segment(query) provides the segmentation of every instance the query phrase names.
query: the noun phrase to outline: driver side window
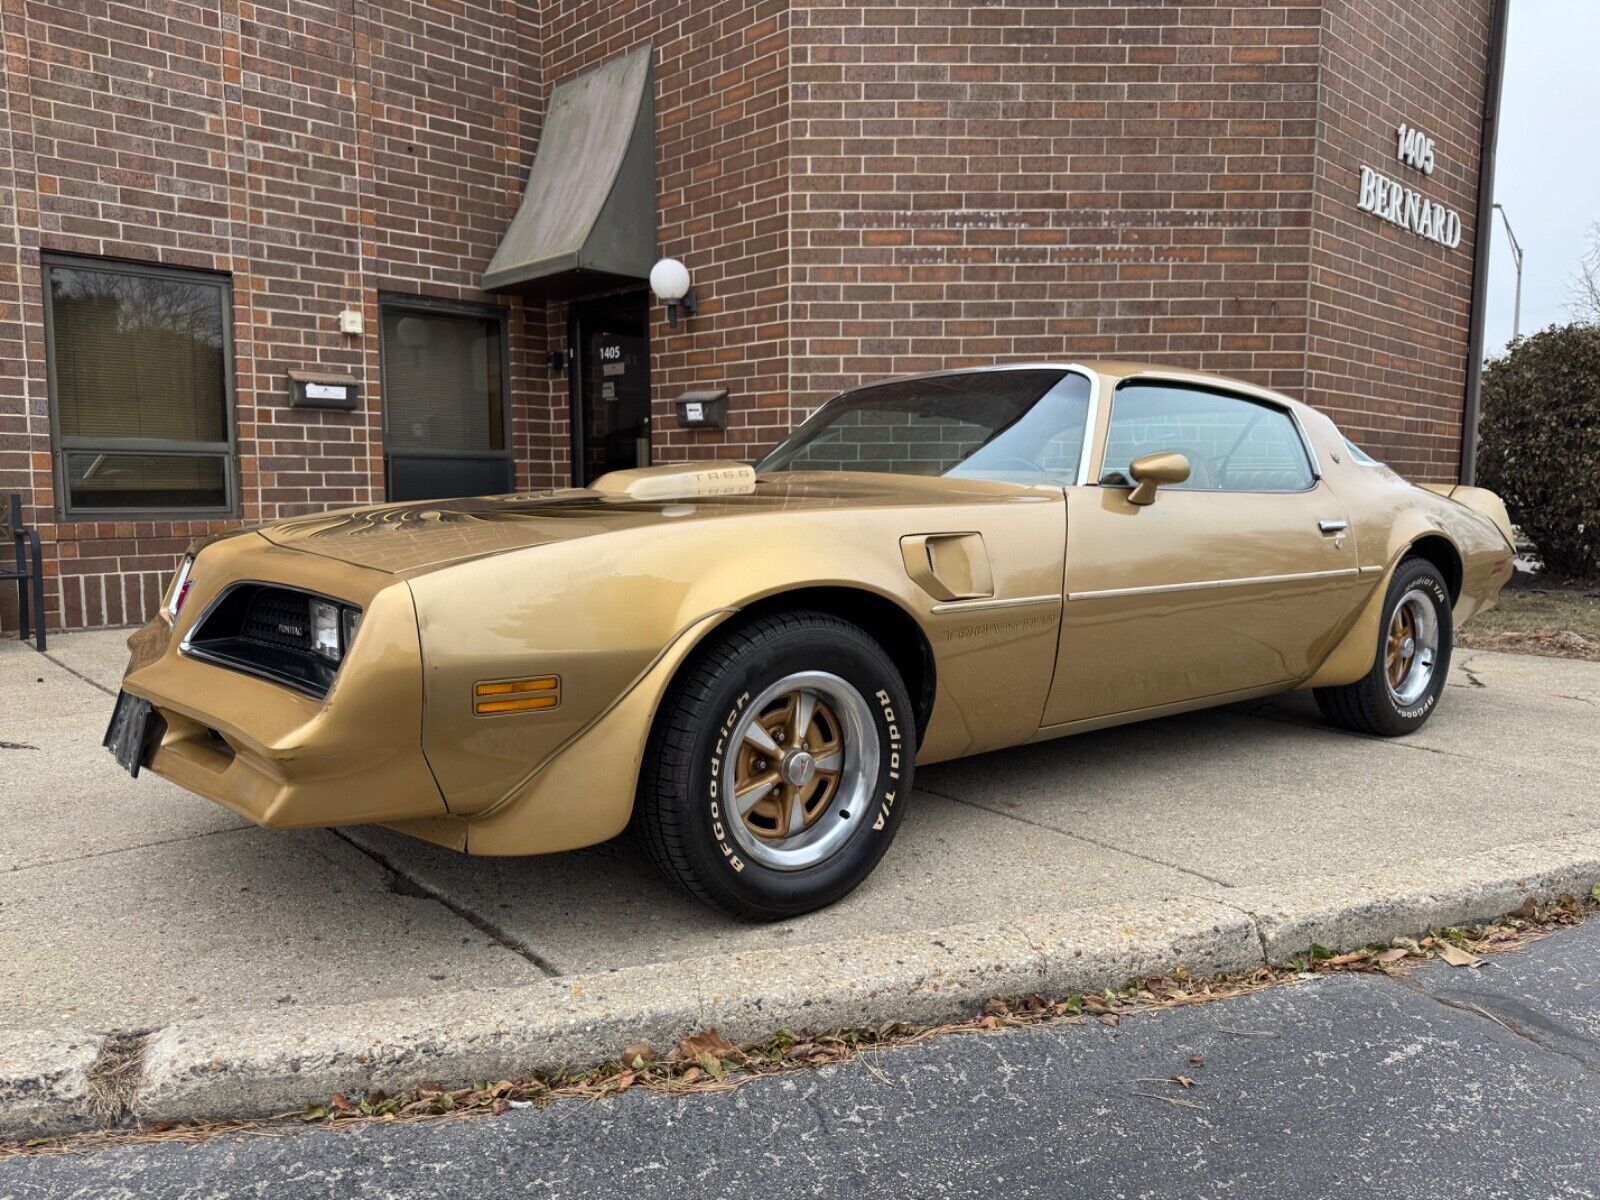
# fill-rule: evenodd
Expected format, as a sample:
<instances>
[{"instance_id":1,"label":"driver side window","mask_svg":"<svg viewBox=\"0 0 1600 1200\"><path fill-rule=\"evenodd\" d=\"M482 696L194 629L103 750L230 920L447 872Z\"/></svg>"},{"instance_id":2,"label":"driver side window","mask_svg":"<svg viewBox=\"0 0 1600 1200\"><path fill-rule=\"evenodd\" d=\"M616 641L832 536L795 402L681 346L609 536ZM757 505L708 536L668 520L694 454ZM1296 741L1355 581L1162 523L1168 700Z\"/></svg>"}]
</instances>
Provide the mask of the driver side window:
<instances>
[{"instance_id":1,"label":"driver side window","mask_svg":"<svg viewBox=\"0 0 1600 1200\"><path fill-rule=\"evenodd\" d=\"M1191 473L1186 483L1168 486L1183 490L1284 492L1306 490L1315 483L1311 467L1293 418L1281 409L1249 399L1185 385L1134 381L1117 388L1114 397L1101 483L1129 484L1128 464L1146 454L1175 451L1189 459Z\"/></svg>"}]
</instances>

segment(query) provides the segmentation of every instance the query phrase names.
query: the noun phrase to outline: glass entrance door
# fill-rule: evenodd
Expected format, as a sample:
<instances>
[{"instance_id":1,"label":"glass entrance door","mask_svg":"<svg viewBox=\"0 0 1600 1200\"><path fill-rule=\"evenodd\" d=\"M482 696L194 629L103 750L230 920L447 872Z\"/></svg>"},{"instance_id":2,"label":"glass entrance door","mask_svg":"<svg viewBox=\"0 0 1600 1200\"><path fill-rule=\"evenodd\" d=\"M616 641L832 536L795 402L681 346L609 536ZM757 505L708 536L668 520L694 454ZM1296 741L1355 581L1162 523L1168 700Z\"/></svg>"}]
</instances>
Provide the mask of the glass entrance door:
<instances>
[{"instance_id":1,"label":"glass entrance door","mask_svg":"<svg viewBox=\"0 0 1600 1200\"><path fill-rule=\"evenodd\" d=\"M381 344L387 499L397 501L495 494L511 491L513 477L506 404L505 316L501 310L388 298L383 302Z\"/></svg>"},{"instance_id":2,"label":"glass entrance door","mask_svg":"<svg viewBox=\"0 0 1600 1200\"><path fill-rule=\"evenodd\" d=\"M574 486L585 486L609 471L649 465L651 432L648 342L648 293L642 291L622 296L579 302L572 306L571 344L574 355L571 382Z\"/></svg>"}]
</instances>

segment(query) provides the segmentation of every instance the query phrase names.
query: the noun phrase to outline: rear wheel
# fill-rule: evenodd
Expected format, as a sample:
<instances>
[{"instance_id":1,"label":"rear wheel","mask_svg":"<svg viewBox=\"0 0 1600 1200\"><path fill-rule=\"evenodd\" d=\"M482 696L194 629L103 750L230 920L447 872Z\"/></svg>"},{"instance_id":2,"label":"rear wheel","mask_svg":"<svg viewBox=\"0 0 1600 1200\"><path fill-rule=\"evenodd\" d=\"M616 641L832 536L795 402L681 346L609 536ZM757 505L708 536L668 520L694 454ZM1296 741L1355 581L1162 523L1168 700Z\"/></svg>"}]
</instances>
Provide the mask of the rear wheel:
<instances>
[{"instance_id":1,"label":"rear wheel","mask_svg":"<svg viewBox=\"0 0 1600 1200\"><path fill-rule=\"evenodd\" d=\"M911 782L915 730L904 685L886 652L860 629L826 613L800 612L772 615L731 630L702 650L670 691L651 734L634 817L635 828L656 865L695 897L747 920L776 920L822 907L849 893L870 873L894 836Z\"/></svg>"},{"instance_id":2,"label":"rear wheel","mask_svg":"<svg viewBox=\"0 0 1600 1200\"><path fill-rule=\"evenodd\" d=\"M1338 726L1378 736L1399 736L1417 730L1431 715L1442 693L1448 671L1453 641L1452 608L1449 591L1435 565L1421 558L1407 558L1398 567L1388 589L1374 665L1364 678L1347 686L1317 689L1314 696L1325 717Z\"/></svg>"}]
</instances>

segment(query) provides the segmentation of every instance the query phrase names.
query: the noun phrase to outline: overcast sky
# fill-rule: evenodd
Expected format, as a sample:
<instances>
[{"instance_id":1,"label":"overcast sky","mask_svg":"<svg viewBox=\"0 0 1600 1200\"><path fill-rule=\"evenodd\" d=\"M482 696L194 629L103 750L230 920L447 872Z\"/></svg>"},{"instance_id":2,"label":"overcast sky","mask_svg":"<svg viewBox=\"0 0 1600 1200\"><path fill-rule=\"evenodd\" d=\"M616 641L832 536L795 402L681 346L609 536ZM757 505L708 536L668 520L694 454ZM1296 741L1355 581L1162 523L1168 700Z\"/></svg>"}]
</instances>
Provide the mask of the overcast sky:
<instances>
[{"instance_id":1,"label":"overcast sky","mask_svg":"<svg viewBox=\"0 0 1600 1200\"><path fill-rule=\"evenodd\" d=\"M1503 205L1525 253L1521 328L1524 335L1569 320L1569 280L1584 250L1589 224L1600 220L1600 0L1511 0L1508 42L1494 198ZM1485 348L1490 355L1498 353L1512 334L1515 267L1503 226L1495 213Z\"/></svg>"}]
</instances>

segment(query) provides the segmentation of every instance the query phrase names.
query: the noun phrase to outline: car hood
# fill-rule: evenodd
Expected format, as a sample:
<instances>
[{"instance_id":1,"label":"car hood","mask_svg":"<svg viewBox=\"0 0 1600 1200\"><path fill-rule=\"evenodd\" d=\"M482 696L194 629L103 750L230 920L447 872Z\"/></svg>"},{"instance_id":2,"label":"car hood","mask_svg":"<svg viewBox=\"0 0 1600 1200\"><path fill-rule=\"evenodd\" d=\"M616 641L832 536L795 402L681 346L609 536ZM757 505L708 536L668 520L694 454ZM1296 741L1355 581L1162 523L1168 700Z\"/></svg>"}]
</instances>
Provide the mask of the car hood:
<instances>
[{"instance_id":1,"label":"car hood","mask_svg":"<svg viewBox=\"0 0 1600 1200\"><path fill-rule=\"evenodd\" d=\"M871 473L787 472L759 477L747 494L684 497L644 500L584 488L371 506L300 517L256 530L273 544L393 574L412 574L463 561L564 540L672 522L720 520L766 514L775 517L839 508L910 507L1003 501L1060 490L985 481Z\"/></svg>"}]
</instances>

